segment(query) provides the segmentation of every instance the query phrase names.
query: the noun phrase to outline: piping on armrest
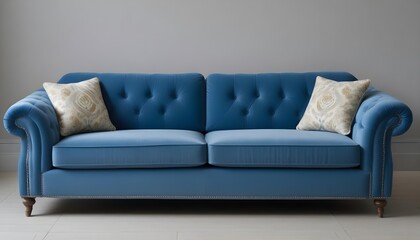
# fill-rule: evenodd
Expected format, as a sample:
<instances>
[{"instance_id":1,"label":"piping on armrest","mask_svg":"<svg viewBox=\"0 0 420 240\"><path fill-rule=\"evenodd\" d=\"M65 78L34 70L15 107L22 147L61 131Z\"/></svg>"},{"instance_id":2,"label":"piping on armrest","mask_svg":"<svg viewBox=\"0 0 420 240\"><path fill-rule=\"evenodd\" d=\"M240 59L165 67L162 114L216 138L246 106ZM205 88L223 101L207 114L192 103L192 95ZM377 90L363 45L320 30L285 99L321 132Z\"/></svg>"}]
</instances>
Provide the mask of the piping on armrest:
<instances>
[{"instance_id":1,"label":"piping on armrest","mask_svg":"<svg viewBox=\"0 0 420 240\"><path fill-rule=\"evenodd\" d=\"M392 186L392 176L393 168L391 146L391 140L392 136L400 135L406 132L409 128L413 120L412 113L408 106L399 100L383 92L370 88L366 93L356 115L352 132L352 139L360 145L362 150L362 156L361 168L371 173L371 197L387 197L391 196Z\"/></svg>"},{"instance_id":2,"label":"piping on armrest","mask_svg":"<svg viewBox=\"0 0 420 240\"><path fill-rule=\"evenodd\" d=\"M45 91L40 89L12 105L7 111L4 117L4 126L8 132L21 138L21 148L18 166L18 172L20 180L26 177L25 181L20 181L20 191L21 195L30 196L41 195L41 174L46 171L52 168L52 146L60 140L59 126L54 109Z\"/></svg>"}]
</instances>

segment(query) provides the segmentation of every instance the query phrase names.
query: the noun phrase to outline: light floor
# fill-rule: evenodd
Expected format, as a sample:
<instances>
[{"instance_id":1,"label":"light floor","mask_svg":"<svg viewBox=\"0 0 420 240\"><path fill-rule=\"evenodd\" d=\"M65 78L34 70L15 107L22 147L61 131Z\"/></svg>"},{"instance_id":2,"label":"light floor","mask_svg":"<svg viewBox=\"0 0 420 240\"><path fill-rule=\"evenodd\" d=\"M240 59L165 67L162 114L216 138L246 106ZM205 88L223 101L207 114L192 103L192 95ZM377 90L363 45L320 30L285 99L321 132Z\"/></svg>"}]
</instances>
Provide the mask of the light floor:
<instances>
[{"instance_id":1,"label":"light floor","mask_svg":"<svg viewBox=\"0 0 420 240\"><path fill-rule=\"evenodd\" d=\"M0 240L29 239L45 240L58 239L80 240L87 239L116 240L131 239L172 240L201 240L220 239L261 240L284 239L292 240L301 239L318 239L322 240L339 239L364 239L399 240L420 239L420 172L395 172L394 196L385 209L385 219L379 219L376 215L372 202L367 200L343 201L220 201L162 201L140 200L76 200L38 199L34 207L34 217L24 217L24 209L17 191L17 178L15 173L0 173Z\"/></svg>"}]
</instances>

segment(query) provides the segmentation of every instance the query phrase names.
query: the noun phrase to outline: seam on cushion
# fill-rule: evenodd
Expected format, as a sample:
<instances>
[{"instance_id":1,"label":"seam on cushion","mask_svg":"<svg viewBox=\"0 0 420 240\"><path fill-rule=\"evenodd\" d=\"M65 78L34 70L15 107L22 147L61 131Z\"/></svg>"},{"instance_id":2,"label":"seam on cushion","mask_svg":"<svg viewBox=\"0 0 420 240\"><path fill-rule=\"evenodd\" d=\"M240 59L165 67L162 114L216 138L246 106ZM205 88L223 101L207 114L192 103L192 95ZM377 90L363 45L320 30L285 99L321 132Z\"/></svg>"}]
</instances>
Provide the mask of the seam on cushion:
<instances>
[{"instance_id":1,"label":"seam on cushion","mask_svg":"<svg viewBox=\"0 0 420 240\"><path fill-rule=\"evenodd\" d=\"M302 166L309 166L305 168L335 168L339 167L354 168L360 166L360 163L356 165L350 165L346 164L338 165L340 164L332 165L310 165L306 164L298 165L280 165L280 163L271 163L261 164L245 163L231 164L233 163L224 164L226 163L209 162L210 165L217 164L219 165L215 165L213 166L228 167L244 168L261 167L266 167L287 168L292 168L297 167L302 168ZM239 166L242 164L250 164L247 166Z\"/></svg>"},{"instance_id":2,"label":"seam on cushion","mask_svg":"<svg viewBox=\"0 0 420 240\"><path fill-rule=\"evenodd\" d=\"M77 167L74 167L76 164L72 165L65 165L61 164L53 167L59 168L76 170L81 168L78 167L82 166L86 167L87 166L93 166L85 169L91 170L98 169L119 169L119 170L128 168L129 169L140 169L167 168L188 167L194 167L201 166L207 163L208 162L199 162L201 163L191 164L175 164L169 165L171 164L144 164L147 166L137 165L128 165L124 166L124 165L119 166L111 165L104 165L82 164L78 164L77 163Z\"/></svg>"},{"instance_id":3,"label":"seam on cushion","mask_svg":"<svg viewBox=\"0 0 420 240\"><path fill-rule=\"evenodd\" d=\"M229 164L229 162L225 165L232 164L254 164L254 162L242 162L238 163L234 162L235 163L230 162ZM334 164L334 166L345 166L349 164L347 164ZM276 165L279 163L265 163L268 165L272 165L272 164ZM219 162L210 161L212 162L208 162L211 163L216 163L216 164ZM300 164L296 164L296 166L300 166ZM307 163L303 164L301 165L307 165L305 164ZM317 166L319 165L315 165L313 166ZM318 166L322 166L324 165L320 165ZM222 164L225 162L220 163Z\"/></svg>"},{"instance_id":4,"label":"seam on cushion","mask_svg":"<svg viewBox=\"0 0 420 240\"><path fill-rule=\"evenodd\" d=\"M209 146L214 147L296 147L294 148L301 147L342 147L352 147L352 148L356 147L360 147L360 145L332 145L334 146L328 145L279 145L275 144L269 145L248 145L242 144L232 145L234 144L224 145L210 144L208 143Z\"/></svg>"},{"instance_id":5,"label":"seam on cushion","mask_svg":"<svg viewBox=\"0 0 420 240\"><path fill-rule=\"evenodd\" d=\"M179 163L175 163L173 164L184 165L191 165L189 164L185 164L181 163L177 164ZM161 164L156 164L150 163L151 166L159 165L163 165ZM103 165L106 166L114 166L112 165ZM79 165L83 165L85 163L82 163ZM90 164L85 164L88 165L92 165ZM206 161L205 163L207 163Z\"/></svg>"},{"instance_id":6,"label":"seam on cushion","mask_svg":"<svg viewBox=\"0 0 420 240\"><path fill-rule=\"evenodd\" d=\"M85 149L94 148L105 148L109 149L114 148L140 148L163 147L201 147L206 146L206 143L202 143L204 144L184 145L159 145L141 146L75 146L77 147L71 146L53 146L53 148L72 148L70 149L79 148Z\"/></svg>"}]
</instances>

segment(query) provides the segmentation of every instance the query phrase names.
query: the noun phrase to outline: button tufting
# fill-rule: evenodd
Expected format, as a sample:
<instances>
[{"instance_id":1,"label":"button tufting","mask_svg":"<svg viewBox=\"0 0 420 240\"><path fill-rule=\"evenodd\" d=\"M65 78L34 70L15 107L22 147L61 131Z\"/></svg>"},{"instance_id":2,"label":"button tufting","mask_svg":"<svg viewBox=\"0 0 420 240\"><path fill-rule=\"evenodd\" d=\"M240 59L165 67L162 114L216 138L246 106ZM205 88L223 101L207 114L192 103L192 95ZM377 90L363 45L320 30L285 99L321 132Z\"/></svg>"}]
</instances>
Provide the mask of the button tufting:
<instances>
[{"instance_id":1,"label":"button tufting","mask_svg":"<svg viewBox=\"0 0 420 240\"><path fill-rule=\"evenodd\" d=\"M237 98L236 94L232 91L229 95L231 100L235 101Z\"/></svg>"},{"instance_id":2,"label":"button tufting","mask_svg":"<svg viewBox=\"0 0 420 240\"><path fill-rule=\"evenodd\" d=\"M140 113L140 109L141 108L137 107L134 109L134 113L137 115L141 114Z\"/></svg>"},{"instance_id":3,"label":"button tufting","mask_svg":"<svg viewBox=\"0 0 420 240\"><path fill-rule=\"evenodd\" d=\"M152 93L149 88L145 93L145 97L148 98L152 98Z\"/></svg>"},{"instance_id":4,"label":"button tufting","mask_svg":"<svg viewBox=\"0 0 420 240\"><path fill-rule=\"evenodd\" d=\"M254 93L255 98L259 98L260 97L260 93L256 90Z\"/></svg>"},{"instance_id":5,"label":"button tufting","mask_svg":"<svg viewBox=\"0 0 420 240\"><path fill-rule=\"evenodd\" d=\"M177 99L178 97L177 93L174 91L172 91L170 95L171 98L173 99Z\"/></svg>"},{"instance_id":6,"label":"button tufting","mask_svg":"<svg viewBox=\"0 0 420 240\"><path fill-rule=\"evenodd\" d=\"M159 110L161 114L165 114L166 112L166 108L163 106L161 106Z\"/></svg>"},{"instance_id":7,"label":"button tufting","mask_svg":"<svg viewBox=\"0 0 420 240\"><path fill-rule=\"evenodd\" d=\"M249 110L248 109L244 109L241 111L243 116L247 116L249 114Z\"/></svg>"},{"instance_id":8,"label":"button tufting","mask_svg":"<svg viewBox=\"0 0 420 240\"><path fill-rule=\"evenodd\" d=\"M285 97L285 95L283 91L280 91L278 94L279 98L283 100Z\"/></svg>"},{"instance_id":9,"label":"button tufting","mask_svg":"<svg viewBox=\"0 0 420 240\"><path fill-rule=\"evenodd\" d=\"M121 93L120 94L121 97L125 99L127 98L127 95L124 89L123 89Z\"/></svg>"}]
</instances>

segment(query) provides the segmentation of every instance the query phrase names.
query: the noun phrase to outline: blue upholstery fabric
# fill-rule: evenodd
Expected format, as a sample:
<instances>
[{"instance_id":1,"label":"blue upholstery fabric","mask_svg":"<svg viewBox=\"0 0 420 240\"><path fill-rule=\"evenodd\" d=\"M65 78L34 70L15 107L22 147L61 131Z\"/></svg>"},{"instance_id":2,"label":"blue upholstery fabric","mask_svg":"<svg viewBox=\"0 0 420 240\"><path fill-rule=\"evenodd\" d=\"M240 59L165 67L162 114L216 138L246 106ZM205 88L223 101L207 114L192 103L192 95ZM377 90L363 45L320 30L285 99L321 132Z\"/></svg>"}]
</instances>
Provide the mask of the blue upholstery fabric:
<instances>
[{"instance_id":1,"label":"blue upholstery fabric","mask_svg":"<svg viewBox=\"0 0 420 240\"><path fill-rule=\"evenodd\" d=\"M282 129L259 129L257 130L226 130L210 132L205 137L208 144L209 164L217 166L230 167L283 167L306 168L343 168L356 167L360 165L360 146L348 137L339 134L327 132L311 131L286 130Z\"/></svg>"},{"instance_id":2,"label":"blue upholstery fabric","mask_svg":"<svg viewBox=\"0 0 420 240\"><path fill-rule=\"evenodd\" d=\"M298 123L303 115L312 93L315 82L316 76L320 76L339 81L353 81L357 79L349 73L341 72L313 72L311 73L288 73L266 74L212 74L207 77L207 120L206 127L207 131L238 129L295 129Z\"/></svg>"},{"instance_id":3,"label":"blue upholstery fabric","mask_svg":"<svg viewBox=\"0 0 420 240\"><path fill-rule=\"evenodd\" d=\"M369 172L358 169L305 169L243 168L197 167L192 168L149 169L99 170L69 170L55 169L43 174L43 196L49 197L80 198L149 198L156 199L160 198L175 199L191 198L196 199L328 199L369 198Z\"/></svg>"},{"instance_id":4,"label":"blue upholstery fabric","mask_svg":"<svg viewBox=\"0 0 420 240\"><path fill-rule=\"evenodd\" d=\"M205 128L205 81L203 75L194 73L188 74L126 74L104 73L72 73L66 75L61 78L60 83L69 83L82 81L95 77L99 78L103 97L109 113L112 123L116 126L117 130L128 129L178 129L198 131L203 132Z\"/></svg>"},{"instance_id":5,"label":"blue upholstery fabric","mask_svg":"<svg viewBox=\"0 0 420 240\"><path fill-rule=\"evenodd\" d=\"M53 166L57 168L72 169L135 168L189 167L202 165L207 163L206 143L202 134L198 132L183 130L166 130L125 130L105 132L86 133L71 136L62 140L53 147Z\"/></svg>"}]
</instances>

